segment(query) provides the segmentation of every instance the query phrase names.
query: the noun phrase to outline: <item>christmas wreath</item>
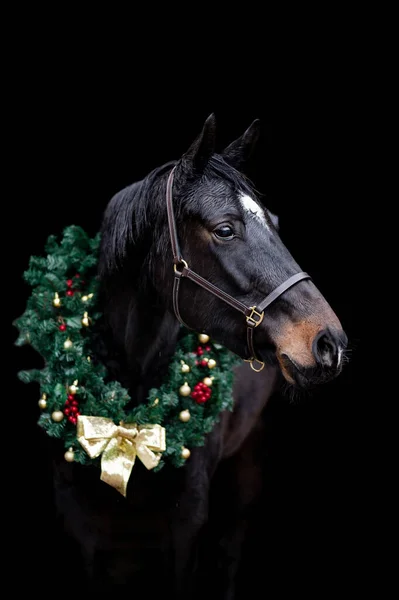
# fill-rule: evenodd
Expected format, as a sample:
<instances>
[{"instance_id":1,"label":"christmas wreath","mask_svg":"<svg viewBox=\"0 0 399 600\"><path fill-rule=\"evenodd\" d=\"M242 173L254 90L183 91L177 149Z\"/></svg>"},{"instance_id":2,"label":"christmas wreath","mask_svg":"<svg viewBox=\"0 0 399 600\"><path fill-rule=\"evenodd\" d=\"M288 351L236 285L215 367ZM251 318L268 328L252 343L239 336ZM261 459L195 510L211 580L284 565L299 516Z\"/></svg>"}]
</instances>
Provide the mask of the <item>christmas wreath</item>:
<instances>
[{"instance_id":1,"label":"christmas wreath","mask_svg":"<svg viewBox=\"0 0 399 600\"><path fill-rule=\"evenodd\" d=\"M101 310L98 304L98 281L96 276L100 238L99 234L91 239L81 227L71 226L66 228L60 241L54 236L49 237L45 248L47 256L31 258L23 279L33 288L25 312L14 323L20 333L16 345L29 343L44 359L44 368L18 372L22 382L38 382L40 389L38 402L41 412L38 423L49 435L64 440L66 461L101 466L101 478L126 496L126 486L137 456L148 469L159 470L167 460L175 467L181 467L190 456L190 448L203 445L206 436L213 428L222 410L233 410L232 386L234 374L233 367L241 360L222 346L213 342L208 336L183 329L170 364L167 378L158 389L151 389L145 403L128 408L130 400L129 393L119 382L110 380L105 366L95 358L93 351L93 326L101 317Z\"/></svg>"}]
</instances>

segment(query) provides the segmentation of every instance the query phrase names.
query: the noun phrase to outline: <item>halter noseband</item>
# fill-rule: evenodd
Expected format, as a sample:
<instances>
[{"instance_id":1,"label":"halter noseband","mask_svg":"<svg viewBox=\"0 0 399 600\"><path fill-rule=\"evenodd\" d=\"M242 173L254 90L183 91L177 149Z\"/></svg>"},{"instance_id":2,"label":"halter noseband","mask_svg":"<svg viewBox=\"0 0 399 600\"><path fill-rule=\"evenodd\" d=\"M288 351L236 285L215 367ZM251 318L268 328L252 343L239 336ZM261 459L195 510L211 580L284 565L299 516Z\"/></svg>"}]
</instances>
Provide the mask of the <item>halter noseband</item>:
<instances>
[{"instance_id":1,"label":"halter noseband","mask_svg":"<svg viewBox=\"0 0 399 600\"><path fill-rule=\"evenodd\" d=\"M180 314L179 307L179 291L181 278L186 277L194 282L225 302L233 308L241 312L245 317L247 325L247 343L249 350L250 358L246 360L254 371L259 372L264 368L264 362L258 359L255 352L253 334L255 328L260 325L264 317L264 311L269 306L285 292L300 281L311 277L305 272L300 272L290 277L276 288L257 306L251 306L249 307L214 285L190 269L187 263L182 257L178 240L173 206L172 190L175 166L169 175L167 182L166 197L167 212L170 236L173 256L174 270L173 303L174 313L181 324L190 329L183 320ZM259 363L259 368L254 367L254 363Z\"/></svg>"}]
</instances>

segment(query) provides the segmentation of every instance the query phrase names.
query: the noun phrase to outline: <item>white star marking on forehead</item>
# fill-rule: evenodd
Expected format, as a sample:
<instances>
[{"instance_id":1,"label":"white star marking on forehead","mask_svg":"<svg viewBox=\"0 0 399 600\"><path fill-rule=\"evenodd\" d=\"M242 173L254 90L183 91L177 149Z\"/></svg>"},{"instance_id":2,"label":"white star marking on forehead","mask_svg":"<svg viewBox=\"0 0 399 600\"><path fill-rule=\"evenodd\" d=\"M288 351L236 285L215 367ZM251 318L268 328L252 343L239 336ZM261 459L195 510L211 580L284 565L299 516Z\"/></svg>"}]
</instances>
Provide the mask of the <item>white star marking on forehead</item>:
<instances>
[{"instance_id":1,"label":"white star marking on forehead","mask_svg":"<svg viewBox=\"0 0 399 600\"><path fill-rule=\"evenodd\" d=\"M258 220L266 229L271 230L266 220L264 212L262 208L248 195L241 195L240 200L241 204L245 211Z\"/></svg>"}]
</instances>

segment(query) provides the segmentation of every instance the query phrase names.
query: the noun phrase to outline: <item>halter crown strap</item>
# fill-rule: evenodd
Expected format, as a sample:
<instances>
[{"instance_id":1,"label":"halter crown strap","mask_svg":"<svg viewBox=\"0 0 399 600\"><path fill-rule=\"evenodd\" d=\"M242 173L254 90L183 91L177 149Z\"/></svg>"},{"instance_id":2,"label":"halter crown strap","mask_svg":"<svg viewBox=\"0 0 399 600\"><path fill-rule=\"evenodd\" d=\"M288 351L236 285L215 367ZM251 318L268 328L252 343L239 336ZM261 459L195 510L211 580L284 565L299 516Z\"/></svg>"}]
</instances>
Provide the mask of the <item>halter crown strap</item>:
<instances>
[{"instance_id":1,"label":"halter crown strap","mask_svg":"<svg viewBox=\"0 0 399 600\"><path fill-rule=\"evenodd\" d=\"M225 292L192 270L182 256L179 244L173 206L172 190L175 166L168 176L166 191L166 201L168 222L173 256L174 268L173 305L175 314L180 323L186 327L190 328L183 320L180 314L179 307L179 296L180 282L182 277L186 277L205 289L235 309L241 312L245 316L247 325L247 343L250 353L250 358L245 360L251 363L251 368L256 371L261 371L264 367L264 363L256 357L253 335L254 329L262 322L264 315L264 311L268 307L286 291L300 281L311 277L305 272L300 272L290 277L276 288L257 306L247 306L229 294ZM261 366L258 369L253 363L257 363Z\"/></svg>"},{"instance_id":2,"label":"halter crown strap","mask_svg":"<svg viewBox=\"0 0 399 600\"><path fill-rule=\"evenodd\" d=\"M181 263L182 257L178 240L175 220L173 206L172 189L174 176L174 172L176 167L174 167L168 176L166 192L166 201L169 229L172 248L173 257L173 261L175 265Z\"/></svg>"}]
</instances>

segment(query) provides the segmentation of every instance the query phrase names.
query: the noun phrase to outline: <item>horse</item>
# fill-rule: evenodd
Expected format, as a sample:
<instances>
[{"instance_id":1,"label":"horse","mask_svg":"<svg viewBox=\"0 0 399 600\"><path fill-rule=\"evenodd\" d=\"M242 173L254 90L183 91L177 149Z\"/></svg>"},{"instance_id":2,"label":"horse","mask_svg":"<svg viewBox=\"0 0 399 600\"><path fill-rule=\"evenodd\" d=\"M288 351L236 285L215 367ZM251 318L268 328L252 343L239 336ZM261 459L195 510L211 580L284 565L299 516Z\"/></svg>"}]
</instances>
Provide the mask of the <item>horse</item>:
<instances>
[{"instance_id":1,"label":"horse","mask_svg":"<svg viewBox=\"0 0 399 600\"><path fill-rule=\"evenodd\" d=\"M245 172L261 131L258 119L220 153L216 153L216 120L213 114L207 118L199 135L179 159L163 164L118 193L108 202L102 219L100 256L98 265L103 323L98 353L114 378L127 387L133 404L144 402L150 389L163 383L182 325L198 332L202 331L243 359L234 372L234 410L223 412L202 447L193 448L189 459L181 469L166 466L156 474L136 464L125 499L99 480L97 469L54 458L55 503L65 528L81 552L87 575L87 588L94 593L130 588L134 594L170 592L175 598L199 598L206 592L219 599L235 597L235 585L249 509L258 497L262 477L257 450L264 436L261 417L270 398L283 387L305 390L332 380L341 372L347 339L337 316L307 273L303 273L279 236L277 219L265 206Z\"/></svg>"}]
</instances>

